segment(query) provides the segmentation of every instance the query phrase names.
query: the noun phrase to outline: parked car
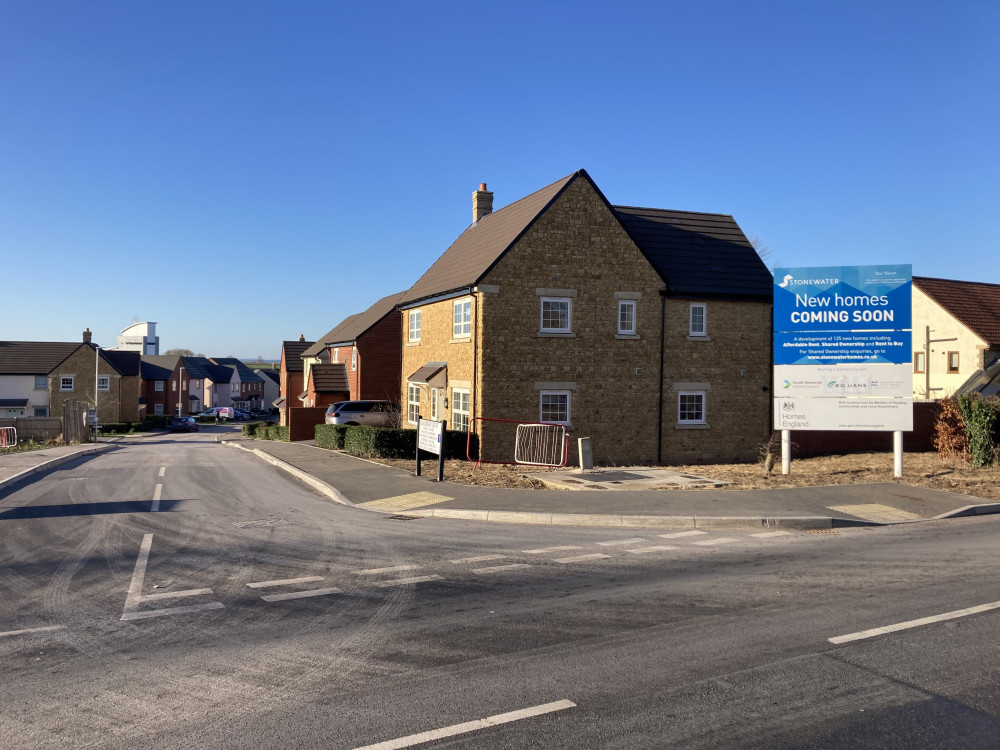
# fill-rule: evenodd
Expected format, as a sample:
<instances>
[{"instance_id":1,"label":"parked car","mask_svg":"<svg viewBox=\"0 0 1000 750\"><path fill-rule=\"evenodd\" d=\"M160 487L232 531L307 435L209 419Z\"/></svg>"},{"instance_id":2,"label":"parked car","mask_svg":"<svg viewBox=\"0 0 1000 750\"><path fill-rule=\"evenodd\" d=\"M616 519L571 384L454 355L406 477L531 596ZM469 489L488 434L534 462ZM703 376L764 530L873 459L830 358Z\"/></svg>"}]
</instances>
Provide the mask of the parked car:
<instances>
[{"instance_id":1,"label":"parked car","mask_svg":"<svg viewBox=\"0 0 1000 750\"><path fill-rule=\"evenodd\" d=\"M250 412L244 410L238 409L234 409L235 417L237 420L246 421L254 419L255 415Z\"/></svg>"},{"instance_id":2,"label":"parked car","mask_svg":"<svg viewBox=\"0 0 1000 750\"><path fill-rule=\"evenodd\" d=\"M231 407L212 407L197 415L199 417L218 418L220 421L231 420L235 418L235 410Z\"/></svg>"},{"instance_id":3,"label":"parked car","mask_svg":"<svg viewBox=\"0 0 1000 750\"><path fill-rule=\"evenodd\" d=\"M199 425L194 417L186 416L176 416L171 419L170 432L195 432L199 431Z\"/></svg>"},{"instance_id":4,"label":"parked car","mask_svg":"<svg viewBox=\"0 0 1000 750\"><path fill-rule=\"evenodd\" d=\"M399 407L396 403L385 400L355 400L335 403L328 407L325 417L326 424L349 425L396 426L399 422Z\"/></svg>"}]
</instances>

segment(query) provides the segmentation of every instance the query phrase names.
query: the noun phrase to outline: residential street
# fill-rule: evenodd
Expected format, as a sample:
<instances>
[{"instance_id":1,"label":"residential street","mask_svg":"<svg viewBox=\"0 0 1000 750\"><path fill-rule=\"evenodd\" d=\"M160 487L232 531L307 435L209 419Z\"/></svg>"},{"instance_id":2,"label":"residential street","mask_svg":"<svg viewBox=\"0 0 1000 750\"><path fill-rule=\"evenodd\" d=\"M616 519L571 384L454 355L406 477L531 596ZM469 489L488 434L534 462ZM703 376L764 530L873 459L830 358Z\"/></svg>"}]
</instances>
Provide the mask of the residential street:
<instances>
[{"instance_id":1,"label":"residential street","mask_svg":"<svg viewBox=\"0 0 1000 750\"><path fill-rule=\"evenodd\" d=\"M923 625L912 621L998 603L996 539L1000 521L996 516L822 531L689 530L512 525L389 515L337 504L247 452L218 445L210 431L136 441L0 491L0 748L301 748L434 747L467 748L997 748L1000 736L1000 609L990 608ZM903 624L898 631L857 637L863 630Z\"/></svg>"}]
</instances>

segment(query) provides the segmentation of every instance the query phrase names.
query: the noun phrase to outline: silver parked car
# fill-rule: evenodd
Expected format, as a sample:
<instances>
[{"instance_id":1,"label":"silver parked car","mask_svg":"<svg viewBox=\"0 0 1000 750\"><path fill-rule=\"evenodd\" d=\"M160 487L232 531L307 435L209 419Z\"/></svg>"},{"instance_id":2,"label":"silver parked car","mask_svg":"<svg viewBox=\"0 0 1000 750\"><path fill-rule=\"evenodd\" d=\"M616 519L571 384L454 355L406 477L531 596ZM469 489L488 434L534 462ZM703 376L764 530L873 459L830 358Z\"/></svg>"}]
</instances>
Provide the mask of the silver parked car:
<instances>
[{"instance_id":1,"label":"silver parked car","mask_svg":"<svg viewBox=\"0 0 1000 750\"><path fill-rule=\"evenodd\" d=\"M326 424L347 425L365 425L391 427L399 424L399 407L396 403L385 400L358 400L339 402L328 407L325 417Z\"/></svg>"}]
</instances>

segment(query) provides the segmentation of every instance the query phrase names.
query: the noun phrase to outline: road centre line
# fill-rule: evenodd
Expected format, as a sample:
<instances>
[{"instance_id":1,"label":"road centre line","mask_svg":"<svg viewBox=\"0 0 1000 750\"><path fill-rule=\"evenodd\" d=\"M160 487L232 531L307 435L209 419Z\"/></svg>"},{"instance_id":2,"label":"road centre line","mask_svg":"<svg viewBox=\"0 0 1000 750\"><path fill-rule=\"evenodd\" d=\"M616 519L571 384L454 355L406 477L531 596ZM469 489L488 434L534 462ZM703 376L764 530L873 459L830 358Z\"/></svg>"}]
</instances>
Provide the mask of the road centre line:
<instances>
[{"instance_id":1,"label":"road centre line","mask_svg":"<svg viewBox=\"0 0 1000 750\"><path fill-rule=\"evenodd\" d=\"M454 564L459 564L489 561L503 559L507 557L506 555L496 554L491 555L485 555L453 560L449 561Z\"/></svg>"},{"instance_id":2,"label":"road centre line","mask_svg":"<svg viewBox=\"0 0 1000 750\"><path fill-rule=\"evenodd\" d=\"M164 477L165 475L165 471L166 467L162 465L159 469L158 477Z\"/></svg>"},{"instance_id":3,"label":"road centre line","mask_svg":"<svg viewBox=\"0 0 1000 750\"><path fill-rule=\"evenodd\" d=\"M523 553L528 554L540 554L552 552L578 550L582 548L578 546L557 546L551 547L534 549L522 550Z\"/></svg>"},{"instance_id":4,"label":"road centre line","mask_svg":"<svg viewBox=\"0 0 1000 750\"><path fill-rule=\"evenodd\" d=\"M567 699L487 717L477 720L428 731L357 748L354 750L397 750L428 742L484 729L575 707L577 705Z\"/></svg>"},{"instance_id":5,"label":"road centre line","mask_svg":"<svg viewBox=\"0 0 1000 750\"><path fill-rule=\"evenodd\" d=\"M636 544L646 542L646 539L638 538L631 539L597 542L596 544L600 546L622 546Z\"/></svg>"},{"instance_id":6,"label":"road centre line","mask_svg":"<svg viewBox=\"0 0 1000 750\"><path fill-rule=\"evenodd\" d=\"M994 602L964 609L890 625L827 639L832 643L839 644L870 638L881 635L900 631L980 613L1000 608L1000 602Z\"/></svg>"},{"instance_id":7,"label":"road centre line","mask_svg":"<svg viewBox=\"0 0 1000 750\"><path fill-rule=\"evenodd\" d=\"M626 552L637 554L644 554L663 551L676 550L676 547L662 545L660 546L655 546L640 548L635 548L627 549Z\"/></svg>"},{"instance_id":8,"label":"road centre line","mask_svg":"<svg viewBox=\"0 0 1000 750\"><path fill-rule=\"evenodd\" d=\"M472 574L485 574L504 571L514 569L533 567L531 565L522 563L517 563L513 564L509 564L470 570Z\"/></svg>"},{"instance_id":9,"label":"road centre line","mask_svg":"<svg viewBox=\"0 0 1000 750\"><path fill-rule=\"evenodd\" d=\"M162 616L197 612L206 610L221 609L225 606L220 602L211 602L206 604L166 608L154 610L140 611L127 611L122 615L121 620L126 621L145 619Z\"/></svg>"},{"instance_id":10,"label":"road centre line","mask_svg":"<svg viewBox=\"0 0 1000 750\"><path fill-rule=\"evenodd\" d=\"M154 491L153 497L153 501L151 507L151 512L158 512L159 508L162 491L162 484L157 484Z\"/></svg>"},{"instance_id":11,"label":"road centre line","mask_svg":"<svg viewBox=\"0 0 1000 750\"><path fill-rule=\"evenodd\" d=\"M318 596L343 593L339 588L327 588L312 590L286 593L262 596L261 599L268 602L274 602L311 597Z\"/></svg>"},{"instance_id":12,"label":"road centre line","mask_svg":"<svg viewBox=\"0 0 1000 750\"><path fill-rule=\"evenodd\" d=\"M409 564L391 567L351 571L357 575L373 575L392 572L396 572L419 569L422 566Z\"/></svg>"},{"instance_id":13,"label":"road centre line","mask_svg":"<svg viewBox=\"0 0 1000 750\"><path fill-rule=\"evenodd\" d=\"M554 562L561 563L570 563L591 560L610 558L610 555L599 553L591 553L593 554L588 554L565 558L555 559Z\"/></svg>"},{"instance_id":14,"label":"road centre line","mask_svg":"<svg viewBox=\"0 0 1000 750\"><path fill-rule=\"evenodd\" d=\"M263 588L277 586L320 581L325 579L321 576L306 576L301 578L273 580L250 583L246 584L249 588Z\"/></svg>"},{"instance_id":15,"label":"road centre line","mask_svg":"<svg viewBox=\"0 0 1000 750\"><path fill-rule=\"evenodd\" d=\"M52 626L46 626L9 631L4 632L0 632L0 637L5 637L36 633L46 632L65 629L66 625L54 625Z\"/></svg>"},{"instance_id":16,"label":"road centre line","mask_svg":"<svg viewBox=\"0 0 1000 750\"><path fill-rule=\"evenodd\" d=\"M423 576L389 580L376 582L372 585L379 587L387 587L399 585L405 585L438 580L443 580L441 576L437 575L429 575L427 576Z\"/></svg>"},{"instance_id":17,"label":"road centre line","mask_svg":"<svg viewBox=\"0 0 1000 750\"><path fill-rule=\"evenodd\" d=\"M709 532L695 530L693 531L677 532L658 535L662 538L669 539L704 535Z\"/></svg>"}]
</instances>

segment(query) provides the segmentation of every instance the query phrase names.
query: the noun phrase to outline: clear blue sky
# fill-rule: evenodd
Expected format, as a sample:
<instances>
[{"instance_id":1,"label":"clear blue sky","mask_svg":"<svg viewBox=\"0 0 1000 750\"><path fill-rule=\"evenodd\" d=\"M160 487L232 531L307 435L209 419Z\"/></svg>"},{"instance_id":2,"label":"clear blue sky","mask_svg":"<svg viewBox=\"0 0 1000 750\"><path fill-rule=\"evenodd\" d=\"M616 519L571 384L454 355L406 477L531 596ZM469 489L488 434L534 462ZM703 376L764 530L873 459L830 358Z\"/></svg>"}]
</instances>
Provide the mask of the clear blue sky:
<instances>
[{"instance_id":1,"label":"clear blue sky","mask_svg":"<svg viewBox=\"0 0 1000 750\"><path fill-rule=\"evenodd\" d=\"M800 266L913 263L914 274L1000 282L1000 143L1000 4L995 0L756 2L383 2L54 0L43 2L0 0L0 253L4 283L0 340L75 340L85 326L106 346L134 319L157 321L162 349L182 347L212 355L277 358L282 339L315 338L380 297L409 287L471 221L471 193L485 181L500 207L584 167L612 203L727 213L770 250L769 265Z\"/></svg>"}]
</instances>

